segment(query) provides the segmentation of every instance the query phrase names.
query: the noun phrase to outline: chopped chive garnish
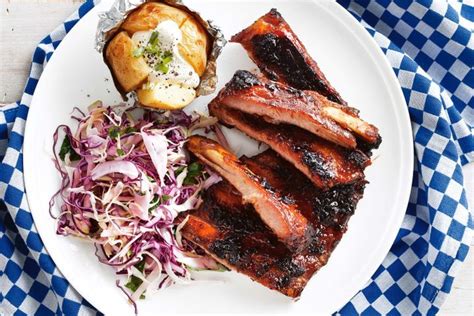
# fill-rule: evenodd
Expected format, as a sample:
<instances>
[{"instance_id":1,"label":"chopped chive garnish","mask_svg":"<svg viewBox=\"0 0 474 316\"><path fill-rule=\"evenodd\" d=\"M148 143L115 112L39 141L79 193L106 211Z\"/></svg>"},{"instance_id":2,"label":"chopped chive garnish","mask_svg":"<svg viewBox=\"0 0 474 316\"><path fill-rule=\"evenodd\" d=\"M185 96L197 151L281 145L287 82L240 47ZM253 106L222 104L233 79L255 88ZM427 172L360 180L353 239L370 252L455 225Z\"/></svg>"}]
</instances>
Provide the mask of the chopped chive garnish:
<instances>
[{"instance_id":1,"label":"chopped chive garnish","mask_svg":"<svg viewBox=\"0 0 474 316\"><path fill-rule=\"evenodd\" d=\"M170 62L172 59L173 53L170 51L165 51L162 56L163 60L168 59L168 57Z\"/></svg>"},{"instance_id":2,"label":"chopped chive garnish","mask_svg":"<svg viewBox=\"0 0 474 316\"><path fill-rule=\"evenodd\" d=\"M172 61L172 57L170 56L168 57L163 58L162 63L166 65L170 63Z\"/></svg>"},{"instance_id":3,"label":"chopped chive garnish","mask_svg":"<svg viewBox=\"0 0 474 316\"><path fill-rule=\"evenodd\" d=\"M157 46L158 42L158 33L157 31L153 31L150 37L148 44L152 46Z\"/></svg>"},{"instance_id":4,"label":"chopped chive garnish","mask_svg":"<svg viewBox=\"0 0 474 316\"><path fill-rule=\"evenodd\" d=\"M165 64L161 63L159 63L155 65L154 69L157 71L159 71L163 73L164 74L165 74L169 71L169 67Z\"/></svg>"},{"instance_id":5,"label":"chopped chive garnish","mask_svg":"<svg viewBox=\"0 0 474 316\"><path fill-rule=\"evenodd\" d=\"M144 50L145 50L146 53L155 55L159 55L160 53L159 47L157 46L155 46L147 45Z\"/></svg>"},{"instance_id":6,"label":"chopped chive garnish","mask_svg":"<svg viewBox=\"0 0 474 316\"><path fill-rule=\"evenodd\" d=\"M132 53L133 57L137 58L142 56L144 52L145 49L143 47L139 47L139 48L134 49Z\"/></svg>"},{"instance_id":7,"label":"chopped chive garnish","mask_svg":"<svg viewBox=\"0 0 474 316\"><path fill-rule=\"evenodd\" d=\"M168 73L169 69L168 63L169 64L173 59L173 57L172 52L168 51L166 51L162 54L161 59L161 61L155 65L155 70L158 71L159 71L165 74Z\"/></svg>"}]
</instances>

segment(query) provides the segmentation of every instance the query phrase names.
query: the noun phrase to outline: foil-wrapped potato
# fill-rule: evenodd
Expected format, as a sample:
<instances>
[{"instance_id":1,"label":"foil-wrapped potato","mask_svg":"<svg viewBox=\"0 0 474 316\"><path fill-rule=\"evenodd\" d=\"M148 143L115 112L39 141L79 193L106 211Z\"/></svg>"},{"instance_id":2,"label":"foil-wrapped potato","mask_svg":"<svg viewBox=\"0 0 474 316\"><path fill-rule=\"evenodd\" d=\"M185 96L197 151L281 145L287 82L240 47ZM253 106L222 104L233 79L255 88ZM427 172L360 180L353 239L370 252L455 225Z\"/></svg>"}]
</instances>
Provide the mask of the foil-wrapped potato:
<instances>
[{"instance_id":1,"label":"foil-wrapped potato","mask_svg":"<svg viewBox=\"0 0 474 316\"><path fill-rule=\"evenodd\" d=\"M201 77L205 72L211 47L209 33L193 15L190 11L161 2L146 2L131 12L126 18L107 43L104 52L104 58L113 75L117 87L123 95L135 90L139 102L145 106L159 109L170 110L183 108L194 100Z\"/></svg>"}]
</instances>

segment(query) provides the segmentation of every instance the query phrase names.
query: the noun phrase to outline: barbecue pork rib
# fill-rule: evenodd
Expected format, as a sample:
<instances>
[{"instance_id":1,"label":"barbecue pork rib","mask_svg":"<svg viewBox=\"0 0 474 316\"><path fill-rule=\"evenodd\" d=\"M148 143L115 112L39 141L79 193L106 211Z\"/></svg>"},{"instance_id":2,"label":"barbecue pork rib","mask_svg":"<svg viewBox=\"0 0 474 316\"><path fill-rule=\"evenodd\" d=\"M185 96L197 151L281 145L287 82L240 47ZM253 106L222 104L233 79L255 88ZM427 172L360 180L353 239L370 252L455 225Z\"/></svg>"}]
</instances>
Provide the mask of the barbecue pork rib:
<instances>
[{"instance_id":1,"label":"barbecue pork rib","mask_svg":"<svg viewBox=\"0 0 474 316\"><path fill-rule=\"evenodd\" d=\"M282 157L292 164L305 175L321 190L327 190L336 185L352 183L364 178L364 168L370 164L370 159L362 152L358 150L349 150L315 136L303 129L285 124L276 125L268 123L251 115L221 105L213 101L209 106L209 110L212 115L218 118L220 122L227 126L236 128L258 141L265 143Z\"/></svg>"},{"instance_id":2,"label":"barbecue pork rib","mask_svg":"<svg viewBox=\"0 0 474 316\"><path fill-rule=\"evenodd\" d=\"M273 152L269 150L255 157L242 159L245 165L260 177L264 178L274 187L283 192L288 199L294 199L297 204L302 206L302 213L310 222L316 232L307 248L301 251L291 252L277 239L252 209L252 205L244 205L240 193L231 186L226 180L214 185L206 191L202 205L196 210L191 211L187 222L181 231L185 239L200 247L211 256L229 268L244 274L265 286L293 298L299 297L307 283L314 273L325 265L331 253L345 232L347 223L363 193L365 180L346 186L341 186L325 192L316 189L303 175Z\"/></svg>"},{"instance_id":3,"label":"barbecue pork rib","mask_svg":"<svg viewBox=\"0 0 474 316\"><path fill-rule=\"evenodd\" d=\"M325 97L330 101L342 105L343 111L358 119L358 110L348 106L336 90L329 82L307 50L288 24L276 9L272 10L260 18L247 28L230 38L232 42L240 43L246 50L250 57L264 74L272 80L281 82L299 90L312 90ZM377 139L366 139L362 134L359 141L360 147L369 152L370 150L379 146L382 138L377 134Z\"/></svg>"},{"instance_id":4,"label":"barbecue pork rib","mask_svg":"<svg viewBox=\"0 0 474 316\"><path fill-rule=\"evenodd\" d=\"M246 50L250 57L264 74L269 78L273 80L283 82L299 90L311 90L316 91L334 102L345 105L346 103L335 89L330 84L320 69L315 61L308 53L305 47L282 16L276 9L273 9L261 17L251 25L237 34L231 37L231 42L240 43Z\"/></svg>"},{"instance_id":5,"label":"barbecue pork rib","mask_svg":"<svg viewBox=\"0 0 474 316\"><path fill-rule=\"evenodd\" d=\"M188 140L186 144L188 150L204 163L213 169L236 188L240 192L244 203L253 205L256 211L265 223L288 248L295 251L300 250L307 246L313 232L312 228L305 217L301 215L297 205L293 200L289 200L268 184L265 179L260 178L249 169L233 154L229 152L213 140L200 136L191 136Z\"/></svg>"},{"instance_id":6,"label":"barbecue pork rib","mask_svg":"<svg viewBox=\"0 0 474 316\"><path fill-rule=\"evenodd\" d=\"M349 112L340 105L330 101L313 91L308 92L297 90L286 85L272 81L244 70L239 70L220 92L213 102L247 113L259 116L271 123L279 124L286 123L300 127L327 140L347 148L356 148L356 135L370 143L378 143L379 136L377 128Z\"/></svg>"}]
</instances>

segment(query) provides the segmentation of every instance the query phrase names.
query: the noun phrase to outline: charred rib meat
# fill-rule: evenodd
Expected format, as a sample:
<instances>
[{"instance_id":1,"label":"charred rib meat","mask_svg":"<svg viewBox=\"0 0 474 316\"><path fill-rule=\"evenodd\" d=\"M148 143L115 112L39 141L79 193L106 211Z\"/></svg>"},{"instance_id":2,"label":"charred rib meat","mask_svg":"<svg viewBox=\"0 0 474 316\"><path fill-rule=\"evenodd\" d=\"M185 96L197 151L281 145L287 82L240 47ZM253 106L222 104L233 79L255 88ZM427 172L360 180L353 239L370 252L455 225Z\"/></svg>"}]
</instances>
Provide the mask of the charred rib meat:
<instances>
[{"instance_id":1,"label":"charred rib meat","mask_svg":"<svg viewBox=\"0 0 474 316\"><path fill-rule=\"evenodd\" d=\"M234 155L212 140L199 136L192 136L188 139L187 146L188 150L194 154L199 159L218 173L230 183L240 192L244 203L253 205L256 211L265 223L286 246L292 250L300 250L307 246L310 237L313 232L306 218L299 212L297 204L289 200L277 190L276 190L263 178L257 176L249 169Z\"/></svg>"},{"instance_id":2,"label":"charred rib meat","mask_svg":"<svg viewBox=\"0 0 474 316\"><path fill-rule=\"evenodd\" d=\"M364 178L363 170L370 163L370 159L359 150L349 150L324 140L298 127L287 125L277 125L271 124L245 113L212 102L209 106L210 113L215 116L223 123L228 126L237 128L251 137L268 145L282 157L292 164L312 181L320 190L327 190L336 185L352 183Z\"/></svg>"},{"instance_id":3,"label":"charred rib meat","mask_svg":"<svg viewBox=\"0 0 474 316\"><path fill-rule=\"evenodd\" d=\"M288 24L276 9L272 10L260 18L247 28L232 37L231 41L239 43L245 48L250 57L264 74L272 80L278 81L300 90L311 90L324 97L329 101L341 105L340 109L349 116L343 115L341 124L347 128L351 129L348 125L343 123L350 121L353 126L358 120L358 110L348 106L337 91L329 82L307 50ZM371 131L367 130L370 134L356 132L358 140L359 148L370 154L370 150L378 147L382 140L377 130L372 126ZM333 118L340 117L341 112L336 111ZM335 109L334 105L331 110Z\"/></svg>"},{"instance_id":4,"label":"charred rib meat","mask_svg":"<svg viewBox=\"0 0 474 316\"><path fill-rule=\"evenodd\" d=\"M298 171L270 150L253 158L244 158L243 163L256 174L265 179L273 186L302 206L302 213L308 220L316 232L309 246L302 251L291 252L275 237L249 205L243 205L241 195L226 181L216 184L207 191L203 203L199 209L191 212L188 221L182 231L184 237L202 248L213 257L228 267L246 275L265 286L291 297L299 297L302 291L313 274L326 264L330 254L339 241L346 229L346 224L363 192L365 181L360 181L351 185L338 187L326 192L319 191Z\"/></svg>"},{"instance_id":5,"label":"charred rib meat","mask_svg":"<svg viewBox=\"0 0 474 316\"><path fill-rule=\"evenodd\" d=\"M336 103L332 102L312 91L307 92L294 89L286 85L257 76L247 71L239 70L220 92L213 102L247 113L259 116L271 123L279 124L284 123L295 125L327 140L347 148L356 148L356 138L352 133L361 137L368 142L377 143L379 137L377 128L354 115Z\"/></svg>"},{"instance_id":6,"label":"charred rib meat","mask_svg":"<svg viewBox=\"0 0 474 316\"><path fill-rule=\"evenodd\" d=\"M214 142L202 137L193 136L189 139L188 149L225 179L211 187L203 194L203 202L198 209L189 212L187 221L181 231L184 238L197 246L226 266L246 275L267 287L294 298L299 297L311 276L324 265L346 230L348 222L363 194L365 183L364 169L370 162L370 151L381 143L381 138L376 127L362 120L356 109L349 107L329 82L281 15L274 8L249 27L233 37L232 41L241 43L266 77L239 70L209 105L209 111L225 125L239 129L251 137L269 145L271 149L252 158L243 157L239 159Z\"/></svg>"},{"instance_id":7,"label":"charred rib meat","mask_svg":"<svg viewBox=\"0 0 474 316\"><path fill-rule=\"evenodd\" d=\"M245 48L250 57L265 75L272 80L283 82L299 90L314 90L336 103L343 104L347 104L335 89L330 84L312 57L308 54L307 50L288 24L276 9L272 10L260 18L247 28L232 37L230 41L239 43Z\"/></svg>"}]
</instances>

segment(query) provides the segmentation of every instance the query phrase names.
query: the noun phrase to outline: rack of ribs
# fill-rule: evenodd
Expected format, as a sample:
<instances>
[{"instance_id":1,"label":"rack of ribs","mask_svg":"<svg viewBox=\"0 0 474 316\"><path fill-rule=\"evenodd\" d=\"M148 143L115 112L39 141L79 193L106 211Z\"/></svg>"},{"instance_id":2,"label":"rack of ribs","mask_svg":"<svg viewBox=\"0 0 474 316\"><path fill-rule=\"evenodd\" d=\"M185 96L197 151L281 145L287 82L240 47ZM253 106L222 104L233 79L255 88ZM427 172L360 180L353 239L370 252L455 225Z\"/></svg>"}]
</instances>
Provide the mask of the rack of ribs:
<instances>
[{"instance_id":1,"label":"rack of ribs","mask_svg":"<svg viewBox=\"0 0 474 316\"><path fill-rule=\"evenodd\" d=\"M258 141L268 144L271 149L251 158L243 157L239 159L215 142L200 136L190 136L186 148L204 163L221 175L224 180L215 184L203 193L203 201L199 207L180 217L188 219L181 231L184 238L227 267L244 274L265 286L293 298L298 298L313 274L325 265L347 228L347 224L363 194L366 183L364 170L370 163L371 150L378 147L382 141L378 129L360 118L358 110L349 106L331 85L288 24L276 10L272 10L232 38L232 42L240 42L263 73L258 75L240 69L208 105L210 114L218 118L221 123L229 127L235 127Z\"/></svg>"},{"instance_id":2,"label":"rack of ribs","mask_svg":"<svg viewBox=\"0 0 474 316\"><path fill-rule=\"evenodd\" d=\"M198 136L191 136L188 140L186 144L188 150L204 163L213 169L237 189L241 195L243 203L252 205L263 221L288 248L292 250L301 250L307 246L313 231L306 218L302 215L298 209L298 205L274 188L264 179L255 174L240 161L236 156L225 149L214 141L204 137Z\"/></svg>"},{"instance_id":3,"label":"rack of ribs","mask_svg":"<svg viewBox=\"0 0 474 316\"><path fill-rule=\"evenodd\" d=\"M346 229L347 223L363 193L365 181L361 180L353 184L337 187L325 192L315 188L306 177L272 151L269 150L255 157L241 159L242 163L255 174L264 179L273 187L283 193L287 198L295 201L304 217L308 220L315 232L307 248L297 251L290 251L273 233L253 209L253 205L245 204L239 191L226 181L222 181L214 185L205 192L204 200L199 208L190 212L188 219L181 232L187 240L202 248L208 254L224 265L245 275L267 287L293 298L298 298L312 275L326 264L330 254L341 238Z\"/></svg>"}]
</instances>

